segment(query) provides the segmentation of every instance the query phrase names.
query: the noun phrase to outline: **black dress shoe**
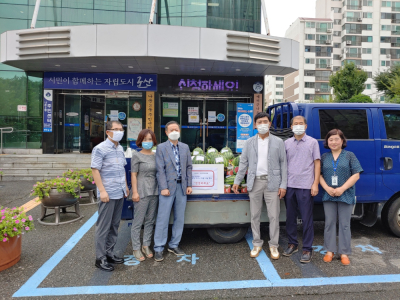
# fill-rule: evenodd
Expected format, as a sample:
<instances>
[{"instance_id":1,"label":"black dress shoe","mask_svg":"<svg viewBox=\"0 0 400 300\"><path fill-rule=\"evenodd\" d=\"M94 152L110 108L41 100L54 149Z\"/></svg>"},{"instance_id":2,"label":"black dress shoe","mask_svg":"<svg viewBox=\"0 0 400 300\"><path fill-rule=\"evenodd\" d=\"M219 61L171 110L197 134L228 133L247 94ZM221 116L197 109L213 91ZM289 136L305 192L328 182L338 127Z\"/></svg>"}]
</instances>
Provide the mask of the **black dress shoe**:
<instances>
[{"instance_id":1,"label":"black dress shoe","mask_svg":"<svg viewBox=\"0 0 400 300\"><path fill-rule=\"evenodd\" d=\"M163 253L164 252L155 252L155 253L154 257L155 261L159 262L163 260L164 260Z\"/></svg>"},{"instance_id":2,"label":"black dress shoe","mask_svg":"<svg viewBox=\"0 0 400 300\"><path fill-rule=\"evenodd\" d=\"M312 251L303 251L303 253L300 260L301 263L309 263L311 261L312 255Z\"/></svg>"},{"instance_id":3,"label":"black dress shoe","mask_svg":"<svg viewBox=\"0 0 400 300\"><path fill-rule=\"evenodd\" d=\"M174 248L168 248L168 251L178 256L182 256L185 255L184 251L183 251L178 247Z\"/></svg>"},{"instance_id":4,"label":"black dress shoe","mask_svg":"<svg viewBox=\"0 0 400 300\"><path fill-rule=\"evenodd\" d=\"M298 247L293 244L289 244L287 249L282 253L282 255L288 257L297 252L298 252Z\"/></svg>"},{"instance_id":5,"label":"black dress shoe","mask_svg":"<svg viewBox=\"0 0 400 300\"><path fill-rule=\"evenodd\" d=\"M114 270L114 267L108 263L107 259L108 258L104 257L100 259L96 259L95 266L100 269L104 271L110 272Z\"/></svg>"},{"instance_id":6,"label":"black dress shoe","mask_svg":"<svg viewBox=\"0 0 400 300\"><path fill-rule=\"evenodd\" d=\"M122 258L116 257L118 256L113 255L111 258L111 256L107 256L107 259L108 263L115 264L122 264L124 263L124 259Z\"/></svg>"}]
</instances>

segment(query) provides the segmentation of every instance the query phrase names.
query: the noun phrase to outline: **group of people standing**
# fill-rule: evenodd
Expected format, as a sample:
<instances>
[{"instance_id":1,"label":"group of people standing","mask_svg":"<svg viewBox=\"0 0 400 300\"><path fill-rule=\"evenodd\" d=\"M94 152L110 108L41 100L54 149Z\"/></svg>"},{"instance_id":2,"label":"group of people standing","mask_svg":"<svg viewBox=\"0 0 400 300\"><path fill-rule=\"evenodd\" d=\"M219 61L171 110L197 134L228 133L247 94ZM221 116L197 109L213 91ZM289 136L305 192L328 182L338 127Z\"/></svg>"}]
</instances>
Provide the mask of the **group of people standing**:
<instances>
[{"instance_id":1,"label":"group of people standing","mask_svg":"<svg viewBox=\"0 0 400 300\"><path fill-rule=\"evenodd\" d=\"M317 140L305 134L308 122L304 116L296 116L291 121L291 126L294 136L285 141L268 133L271 125L270 116L265 112L260 112L255 116L254 121L258 130L258 134L246 141L241 157L238 172L233 189L237 194L239 185L247 172L247 185L250 199L251 225L253 236L253 248L250 253L250 257L257 257L262 250L263 241L260 236L260 220L263 198L266 204L269 221L269 246L271 259L280 259L279 246L279 229L280 199L284 199L286 210L286 228L288 244L282 255L288 257L298 251L297 225L298 219L302 219L303 229L302 253L299 262L306 263L310 262L313 254L312 247L314 237L313 216L314 198L318 193L320 184L324 190L323 201L325 216L324 247L327 252L323 259L326 262L331 262L335 253L339 254L342 265L350 265L349 256L351 252L351 237L350 224L353 208L355 204L355 184L363 170L354 153L344 150L347 145L346 139L342 131L338 129L331 129L325 137L324 147L331 150L321 156ZM336 237L336 225L339 219L339 242L337 248Z\"/></svg>"},{"instance_id":2,"label":"group of people standing","mask_svg":"<svg viewBox=\"0 0 400 300\"><path fill-rule=\"evenodd\" d=\"M270 117L266 112L260 112L253 118L259 134L246 141L241 157L238 172L232 189L237 194L239 185L247 174L247 187L249 191L253 248L250 253L250 257L257 257L262 250L263 243L260 232L260 220L263 198L266 204L269 221L269 248L272 259L279 259L279 230L280 200L284 199L286 207L286 226L288 245L282 255L289 256L298 251L297 222L300 213L303 225L303 239L301 263L311 262L314 236L313 219L313 197L318 194L320 184L324 190L323 201L325 213L324 247L327 252L324 258L324 262L331 262L335 252L339 254L343 265L350 265L351 243L350 221L355 201L355 184L363 170L354 154L343 149L347 146L345 135L338 129L330 130L325 138L324 147L331 150L321 156L318 142L313 138L306 135L307 121L303 116L296 116L291 121L291 126L294 136L285 141L269 133L271 124ZM183 232L187 195L192 193L192 162L189 146L179 141L180 133L179 123L172 121L166 124L165 130L168 140L158 145L155 153L151 150L157 143L154 132L146 128L139 133L136 143L143 150L132 153L131 166L132 190L128 188L125 173L126 161L122 147L119 143L125 133L120 121L109 121L106 126L107 139L93 149L91 166L97 189L97 195L100 200L95 232L96 266L105 271L114 271L113 264L123 264L125 259L115 256L114 252L122 210L124 197L132 198L134 208L134 216L131 229L133 254L139 262L151 257L159 262L164 259L163 252L167 242L171 211L173 211L172 235L168 244L168 251L178 256L186 255L179 245ZM336 224L339 218L339 248L336 242ZM150 247L153 234L154 229L154 254ZM144 227L142 244L140 239L142 225Z\"/></svg>"},{"instance_id":3,"label":"group of people standing","mask_svg":"<svg viewBox=\"0 0 400 300\"><path fill-rule=\"evenodd\" d=\"M166 124L165 132L169 140L158 145L155 155L151 149L158 144L154 132L148 129L143 129L139 134L135 145L143 149L139 152L133 152L131 162L131 173L132 187L131 194L126 181L125 170L126 161L122 147L119 143L123 136L123 125L118 121L109 121L106 126L107 139L93 149L91 166L95 182L97 186L99 202L98 219L96 223L95 236L96 258L95 266L105 271L114 271L113 264L125 263L123 259L115 256L114 252L122 210L124 196L132 199L134 207L134 216L131 229L131 235L133 254L138 261L142 261L148 258L153 258L159 262L163 260L163 253L168 237L168 228L172 209L174 217L172 229L172 235L168 244L168 251L178 256L182 256L186 254L179 247L184 225L184 215L186 207L187 195L192 193L192 165L190 149L187 145L178 141L180 136L180 128L178 123L173 121ZM154 227L154 252L150 248ZM141 229L144 224L143 243L141 243Z\"/></svg>"}]
</instances>

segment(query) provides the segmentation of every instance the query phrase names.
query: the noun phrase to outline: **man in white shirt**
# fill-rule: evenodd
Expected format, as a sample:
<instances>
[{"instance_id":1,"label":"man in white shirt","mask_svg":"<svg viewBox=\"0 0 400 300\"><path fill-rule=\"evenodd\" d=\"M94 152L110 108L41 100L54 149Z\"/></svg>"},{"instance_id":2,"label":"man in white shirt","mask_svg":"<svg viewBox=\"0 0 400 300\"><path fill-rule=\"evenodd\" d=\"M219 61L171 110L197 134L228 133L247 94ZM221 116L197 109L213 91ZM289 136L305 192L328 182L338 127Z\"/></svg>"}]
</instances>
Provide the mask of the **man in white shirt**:
<instances>
[{"instance_id":1,"label":"man in white shirt","mask_svg":"<svg viewBox=\"0 0 400 300\"><path fill-rule=\"evenodd\" d=\"M255 117L254 121L257 127L258 134L246 141L240 160L239 168L233 187L233 192L238 193L238 187L248 170L247 181L247 187L249 192L251 219L251 225L253 236L253 249L250 254L251 257L257 257L262 250L263 242L260 235L260 219L263 200L263 196L266 203L269 221L269 227L270 237L269 246L272 259L279 259L280 255L278 250L279 244L279 226L280 200L285 196L287 184L287 168L285 147L282 139L269 134L270 121L269 116L266 112L260 112Z\"/></svg>"}]
</instances>

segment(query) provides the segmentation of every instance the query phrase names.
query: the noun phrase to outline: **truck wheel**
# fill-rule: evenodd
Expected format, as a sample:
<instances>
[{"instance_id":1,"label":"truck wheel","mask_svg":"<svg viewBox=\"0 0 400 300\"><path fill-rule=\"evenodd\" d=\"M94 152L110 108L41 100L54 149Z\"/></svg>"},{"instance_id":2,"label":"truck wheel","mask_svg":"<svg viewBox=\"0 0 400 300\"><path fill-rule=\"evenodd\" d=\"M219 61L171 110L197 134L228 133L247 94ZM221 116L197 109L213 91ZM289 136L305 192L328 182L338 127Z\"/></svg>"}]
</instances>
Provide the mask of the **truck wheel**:
<instances>
[{"instance_id":1,"label":"truck wheel","mask_svg":"<svg viewBox=\"0 0 400 300\"><path fill-rule=\"evenodd\" d=\"M248 227L236 227L232 228L226 227L221 227L217 228L208 228L207 231L211 239L216 242L221 244L236 243L240 241L246 234L248 230Z\"/></svg>"},{"instance_id":2,"label":"truck wheel","mask_svg":"<svg viewBox=\"0 0 400 300\"><path fill-rule=\"evenodd\" d=\"M400 237L400 198L397 198L387 203L382 211L382 222L384 226L385 227L392 233L398 237Z\"/></svg>"}]
</instances>

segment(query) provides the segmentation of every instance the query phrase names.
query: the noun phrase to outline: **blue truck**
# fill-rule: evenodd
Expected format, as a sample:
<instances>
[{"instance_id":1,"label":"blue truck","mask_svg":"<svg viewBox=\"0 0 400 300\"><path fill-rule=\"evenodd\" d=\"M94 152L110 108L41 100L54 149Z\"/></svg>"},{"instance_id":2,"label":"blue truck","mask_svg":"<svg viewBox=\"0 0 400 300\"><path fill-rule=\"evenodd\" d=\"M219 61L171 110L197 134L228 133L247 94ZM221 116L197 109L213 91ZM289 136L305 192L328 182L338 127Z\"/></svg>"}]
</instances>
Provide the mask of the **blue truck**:
<instances>
[{"instance_id":1,"label":"blue truck","mask_svg":"<svg viewBox=\"0 0 400 300\"><path fill-rule=\"evenodd\" d=\"M326 103L281 103L267 107L267 112L271 115L273 126L271 133L285 139L292 135L290 128L290 120L295 116L300 115L306 118L308 125L306 133L318 140L321 154L329 150L323 147L323 140L328 131L334 128L342 129L348 141L346 149L355 153L364 170L360 179L356 184L356 206L352 217L366 226L373 226L380 217L384 227L393 234L400 237L400 105L392 104ZM242 239L250 226L250 210L248 194L206 194L206 195L189 195L185 217L185 227L192 228L202 227L206 228L211 238L218 243L233 243ZM314 221L324 221L324 215L322 201L322 187L315 198ZM127 202L124 210L123 219L132 219L132 202ZM286 209L282 200L280 222L285 223ZM264 204L261 222L268 223L268 218Z\"/></svg>"}]
</instances>

